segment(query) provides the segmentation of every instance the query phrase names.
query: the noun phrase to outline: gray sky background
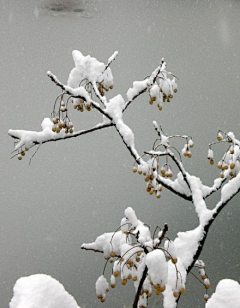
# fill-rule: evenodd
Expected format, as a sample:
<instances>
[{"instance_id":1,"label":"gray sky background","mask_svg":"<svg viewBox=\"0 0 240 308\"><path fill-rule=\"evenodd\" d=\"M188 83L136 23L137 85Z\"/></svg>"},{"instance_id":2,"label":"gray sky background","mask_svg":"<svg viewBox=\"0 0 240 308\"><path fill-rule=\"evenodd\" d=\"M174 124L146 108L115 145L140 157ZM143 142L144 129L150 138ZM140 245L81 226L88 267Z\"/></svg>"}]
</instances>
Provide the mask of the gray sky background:
<instances>
[{"instance_id":1,"label":"gray sky background","mask_svg":"<svg viewBox=\"0 0 240 308\"><path fill-rule=\"evenodd\" d=\"M133 160L116 132L111 128L72 140L41 146L31 165L28 165L31 152L20 162L16 159L10 160L13 143L7 134L8 128L39 130L42 119L50 116L55 98L61 91L46 77L46 71L51 70L64 83L73 65L71 53L74 48L86 55L90 54L105 62L116 49L120 52L112 67L115 83L114 89L107 98L119 93L124 96L134 80L141 80L152 72L164 56L169 70L179 77L179 91L170 104L165 105L161 113L155 105L149 106L147 94L133 103L125 115L125 120L135 133L136 146L139 152L150 149L156 137L152 124L153 120L159 121L168 134L190 134L195 142L192 160L185 160L186 170L201 177L209 185L219 173L216 166L210 168L207 158L208 143L216 139L217 130L234 131L238 137L240 124L239 97L240 42L239 38L240 20L240 1L183 1L98 0L88 1L39 1L2 0L0 14L1 64L0 81L1 117L3 126L0 132L1 150L0 263L0 307L7 307L12 295L12 287L19 277L37 273L47 273L60 281L75 298L81 307L102 307L95 297L95 282L104 267L103 256L80 250L82 242L90 242L103 232L112 231L118 227L125 208L130 205L134 208L139 218L154 228L168 222L170 237L174 238L177 232L192 229L198 224L192 205L165 191L160 201L146 193L144 179L131 172ZM206 264L213 291L218 280L225 278L240 280L239 267L239 220L240 214L239 197L237 195L215 222L206 243L202 258ZM203 307L204 288L190 275L186 295L182 297L179 307ZM132 303L133 289L118 285L111 291L104 306L119 308ZM101 117L94 112L79 114L73 111L72 118L76 129L88 128L101 121ZM208 200L209 207L217 202L217 196Z\"/></svg>"}]
</instances>

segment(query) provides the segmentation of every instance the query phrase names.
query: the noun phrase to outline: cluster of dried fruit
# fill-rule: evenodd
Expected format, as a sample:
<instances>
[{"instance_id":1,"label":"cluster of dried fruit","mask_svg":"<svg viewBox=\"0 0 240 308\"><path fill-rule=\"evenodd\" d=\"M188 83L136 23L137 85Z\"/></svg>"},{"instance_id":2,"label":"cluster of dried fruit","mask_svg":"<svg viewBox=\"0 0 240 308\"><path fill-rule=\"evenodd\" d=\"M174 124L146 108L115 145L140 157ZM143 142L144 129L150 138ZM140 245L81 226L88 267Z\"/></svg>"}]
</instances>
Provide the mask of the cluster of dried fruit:
<instances>
[{"instance_id":1,"label":"cluster of dried fruit","mask_svg":"<svg viewBox=\"0 0 240 308\"><path fill-rule=\"evenodd\" d=\"M111 89L113 89L113 85L112 84L108 84L104 82L104 79L103 81L98 83L98 90L101 96L104 96L106 92L107 92Z\"/></svg>"},{"instance_id":2,"label":"cluster of dried fruit","mask_svg":"<svg viewBox=\"0 0 240 308\"><path fill-rule=\"evenodd\" d=\"M210 165L214 165L214 153L212 149L212 146L216 144L222 143L224 142L229 144L230 142L230 145L220 161L218 162L217 166L221 171L219 176L223 179L229 175L231 179L235 177L237 177L236 176L240 170L240 156L239 158L240 151L239 144L236 144L229 134L219 131L217 137L218 142L214 142L209 145L208 156L208 160L209 158ZM225 139L224 137L225 134Z\"/></svg>"},{"instance_id":3,"label":"cluster of dried fruit","mask_svg":"<svg viewBox=\"0 0 240 308\"><path fill-rule=\"evenodd\" d=\"M52 131L56 133L60 133L63 129L66 134L68 133L72 134L74 130L73 123L68 119L70 118L66 117L61 119L60 120L58 116L54 117L52 119L53 124Z\"/></svg>"},{"instance_id":4,"label":"cluster of dried fruit","mask_svg":"<svg viewBox=\"0 0 240 308\"><path fill-rule=\"evenodd\" d=\"M163 106L162 103L169 102L170 102L173 97L173 93L177 93L177 84L174 77L173 79L158 76L154 85L153 85L148 89L150 98L149 100L149 104L151 105L155 102L156 102L159 110L162 110Z\"/></svg>"},{"instance_id":5,"label":"cluster of dried fruit","mask_svg":"<svg viewBox=\"0 0 240 308\"><path fill-rule=\"evenodd\" d=\"M84 101L83 99L74 98L73 100L72 98L73 108L76 110L82 112L84 111L84 109L88 111L91 111L92 107L92 104Z\"/></svg>"},{"instance_id":6,"label":"cluster of dried fruit","mask_svg":"<svg viewBox=\"0 0 240 308\"><path fill-rule=\"evenodd\" d=\"M132 171L134 172L132 173L137 173L144 176L145 182L147 182L146 187L146 191L151 195L155 194L157 198L161 198L161 192L163 188L162 185L157 182L157 180L159 165L156 159L155 158L151 158L146 165L151 166L146 168L146 166L138 165L138 167L137 168L134 164ZM170 178L170 171L171 169L167 173Z\"/></svg>"}]
</instances>

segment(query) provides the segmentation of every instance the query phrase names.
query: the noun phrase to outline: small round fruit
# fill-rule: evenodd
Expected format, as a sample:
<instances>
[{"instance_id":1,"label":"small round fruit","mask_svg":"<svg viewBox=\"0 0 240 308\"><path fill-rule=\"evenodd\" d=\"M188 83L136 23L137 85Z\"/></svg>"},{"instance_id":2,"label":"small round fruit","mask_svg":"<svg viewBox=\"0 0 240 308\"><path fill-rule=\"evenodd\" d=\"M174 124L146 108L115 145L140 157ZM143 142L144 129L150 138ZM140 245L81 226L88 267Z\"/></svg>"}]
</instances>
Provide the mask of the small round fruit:
<instances>
[{"instance_id":1,"label":"small round fruit","mask_svg":"<svg viewBox=\"0 0 240 308\"><path fill-rule=\"evenodd\" d=\"M111 257L115 257L116 255L114 251L113 250L110 254Z\"/></svg>"},{"instance_id":2,"label":"small round fruit","mask_svg":"<svg viewBox=\"0 0 240 308\"><path fill-rule=\"evenodd\" d=\"M234 169L235 167L235 163L231 163L230 165L230 169Z\"/></svg>"},{"instance_id":3,"label":"small round fruit","mask_svg":"<svg viewBox=\"0 0 240 308\"><path fill-rule=\"evenodd\" d=\"M137 279L137 276L134 276L133 279L133 281L137 281L138 277Z\"/></svg>"},{"instance_id":4,"label":"small round fruit","mask_svg":"<svg viewBox=\"0 0 240 308\"><path fill-rule=\"evenodd\" d=\"M121 282L122 285L126 285L127 283L127 279L122 279Z\"/></svg>"},{"instance_id":5,"label":"small round fruit","mask_svg":"<svg viewBox=\"0 0 240 308\"><path fill-rule=\"evenodd\" d=\"M208 294L205 294L204 297L204 301L208 302L207 301L209 300L209 298Z\"/></svg>"},{"instance_id":6,"label":"small round fruit","mask_svg":"<svg viewBox=\"0 0 240 308\"><path fill-rule=\"evenodd\" d=\"M181 294L185 294L186 293L186 289L185 288L181 288L180 292Z\"/></svg>"},{"instance_id":7,"label":"small round fruit","mask_svg":"<svg viewBox=\"0 0 240 308\"><path fill-rule=\"evenodd\" d=\"M161 293L160 289L155 289L155 293L156 295L160 295Z\"/></svg>"},{"instance_id":8,"label":"small round fruit","mask_svg":"<svg viewBox=\"0 0 240 308\"><path fill-rule=\"evenodd\" d=\"M18 160L22 160L22 155L20 154L18 154Z\"/></svg>"},{"instance_id":9,"label":"small round fruit","mask_svg":"<svg viewBox=\"0 0 240 308\"><path fill-rule=\"evenodd\" d=\"M209 161L211 166L212 165L214 164L214 160L211 158Z\"/></svg>"},{"instance_id":10,"label":"small round fruit","mask_svg":"<svg viewBox=\"0 0 240 308\"><path fill-rule=\"evenodd\" d=\"M21 151L21 156L25 156L25 151Z\"/></svg>"},{"instance_id":11,"label":"small round fruit","mask_svg":"<svg viewBox=\"0 0 240 308\"><path fill-rule=\"evenodd\" d=\"M176 299L177 298L179 297L179 292L174 292L173 295Z\"/></svg>"},{"instance_id":12,"label":"small round fruit","mask_svg":"<svg viewBox=\"0 0 240 308\"><path fill-rule=\"evenodd\" d=\"M115 288L116 284L111 284L111 288Z\"/></svg>"},{"instance_id":13,"label":"small round fruit","mask_svg":"<svg viewBox=\"0 0 240 308\"><path fill-rule=\"evenodd\" d=\"M137 172L137 168L134 166L132 170L134 174L135 173Z\"/></svg>"},{"instance_id":14,"label":"small round fruit","mask_svg":"<svg viewBox=\"0 0 240 308\"><path fill-rule=\"evenodd\" d=\"M120 275L120 272L118 271L114 271L113 274L116 278L117 277Z\"/></svg>"},{"instance_id":15,"label":"small round fruit","mask_svg":"<svg viewBox=\"0 0 240 308\"><path fill-rule=\"evenodd\" d=\"M161 111L163 109L161 105L159 104L157 105L159 110Z\"/></svg>"}]
</instances>

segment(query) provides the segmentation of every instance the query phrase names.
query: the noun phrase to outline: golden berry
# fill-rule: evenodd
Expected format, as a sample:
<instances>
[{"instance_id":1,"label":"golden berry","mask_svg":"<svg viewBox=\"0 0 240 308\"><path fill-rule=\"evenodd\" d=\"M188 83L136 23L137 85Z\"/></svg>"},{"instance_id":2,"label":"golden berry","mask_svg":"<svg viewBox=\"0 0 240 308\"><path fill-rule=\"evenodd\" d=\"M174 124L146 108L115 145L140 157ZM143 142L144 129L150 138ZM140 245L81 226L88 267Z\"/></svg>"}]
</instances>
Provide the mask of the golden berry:
<instances>
[{"instance_id":1,"label":"golden berry","mask_svg":"<svg viewBox=\"0 0 240 308\"><path fill-rule=\"evenodd\" d=\"M120 273L119 271L114 271L113 274L115 277L118 277Z\"/></svg>"},{"instance_id":2,"label":"golden berry","mask_svg":"<svg viewBox=\"0 0 240 308\"><path fill-rule=\"evenodd\" d=\"M122 279L121 281L122 285L126 285L127 283L127 279Z\"/></svg>"},{"instance_id":3,"label":"golden berry","mask_svg":"<svg viewBox=\"0 0 240 308\"><path fill-rule=\"evenodd\" d=\"M230 165L230 169L234 169L235 167L235 163L231 163Z\"/></svg>"}]
</instances>

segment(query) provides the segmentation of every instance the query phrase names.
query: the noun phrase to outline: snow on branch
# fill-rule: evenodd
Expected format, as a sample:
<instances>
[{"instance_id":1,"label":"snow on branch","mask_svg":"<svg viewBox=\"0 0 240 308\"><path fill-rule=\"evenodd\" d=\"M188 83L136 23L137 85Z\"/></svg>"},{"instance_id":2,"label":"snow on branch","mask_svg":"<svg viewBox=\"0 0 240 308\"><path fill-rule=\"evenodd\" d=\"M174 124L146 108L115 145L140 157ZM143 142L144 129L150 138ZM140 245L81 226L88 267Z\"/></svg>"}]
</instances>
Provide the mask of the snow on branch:
<instances>
[{"instance_id":1,"label":"snow on branch","mask_svg":"<svg viewBox=\"0 0 240 308\"><path fill-rule=\"evenodd\" d=\"M11 137L18 140L17 145L16 143L14 152L17 153L13 156L17 155L20 161L25 155L27 151L35 145L39 144L43 144L49 142L63 140L80 136L94 131L113 126L113 123L100 123L94 127L89 129L85 130L78 131L67 134L64 130L61 131L57 134L53 132L54 125L50 118L45 118L41 125L42 131L38 132L34 131L18 130L9 130L8 133Z\"/></svg>"},{"instance_id":2,"label":"snow on branch","mask_svg":"<svg viewBox=\"0 0 240 308\"><path fill-rule=\"evenodd\" d=\"M147 307L147 300L155 290L155 295L162 295L164 300L164 307L171 308L175 308L178 299L180 295L185 293L185 285L187 273L187 269L192 261L200 240L203 234L203 228L200 226L194 230L179 233L176 239L172 241L166 236L168 229L167 224L161 229L157 226L151 235L150 227L137 218L135 211L129 206L125 211L119 228L114 232L106 233L98 237L93 243L87 244L83 244L81 248L86 250L103 251L106 262L103 272L96 282L96 291L99 301L106 301L106 291L109 281L112 288L116 286L116 278L120 276L122 285L126 285L132 278L136 293L133 307ZM211 286L205 272L205 266L203 262L195 260L195 267L199 268L200 273L206 290ZM112 263L112 274L108 279L105 273L105 267Z\"/></svg>"},{"instance_id":3,"label":"snow on branch","mask_svg":"<svg viewBox=\"0 0 240 308\"><path fill-rule=\"evenodd\" d=\"M155 194L157 198L161 198L161 193L163 186L178 195L187 200L192 201L192 196L191 189L190 185L188 181L187 173L184 168L181 159L181 155L179 151L170 144L170 140L177 138L181 138L186 140L182 152L184 156L191 158L192 155L190 150L194 144L191 137L185 135L181 136L179 135L167 136L163 131L161 125L160 126L154 121L154 126L159 138L156 139L153 144L153 149L149 151L145 151L141 159L146 155L150 158L146 161L137 162L138 166L134 164L133 168L133 172L136 173L137 172L144 175L146 184L146 190L150 195ZM179 169L180 173L176 177L174 181L170 179L174 176L173 175L172 166L170 165L169 158L173 161L175 166ZM179 160L175 155L172 150L177 151L179 158Z\"/></svg>"},{"instance_id":4,"label":"snow on branch","mask_svg":"<svg viewBox=\"0 0 240 308\"><path fill-rule=\"evenodd\" d=\"M124 109L125 110L132 102L135 99L141 94L145 92L148 88L149 96L150 96L149 103L151 105L156 101L159 110L162 110L163 106L163 102L170 102L173 97L173 94L177 92L177 85L175 77L171 73L166 71L166 62L162 58L160 66L155 69L150 76L146 78L142 81L133 81L133 87L128 89L127 94L128 101Z\"/></svg>"}]
</instances>

